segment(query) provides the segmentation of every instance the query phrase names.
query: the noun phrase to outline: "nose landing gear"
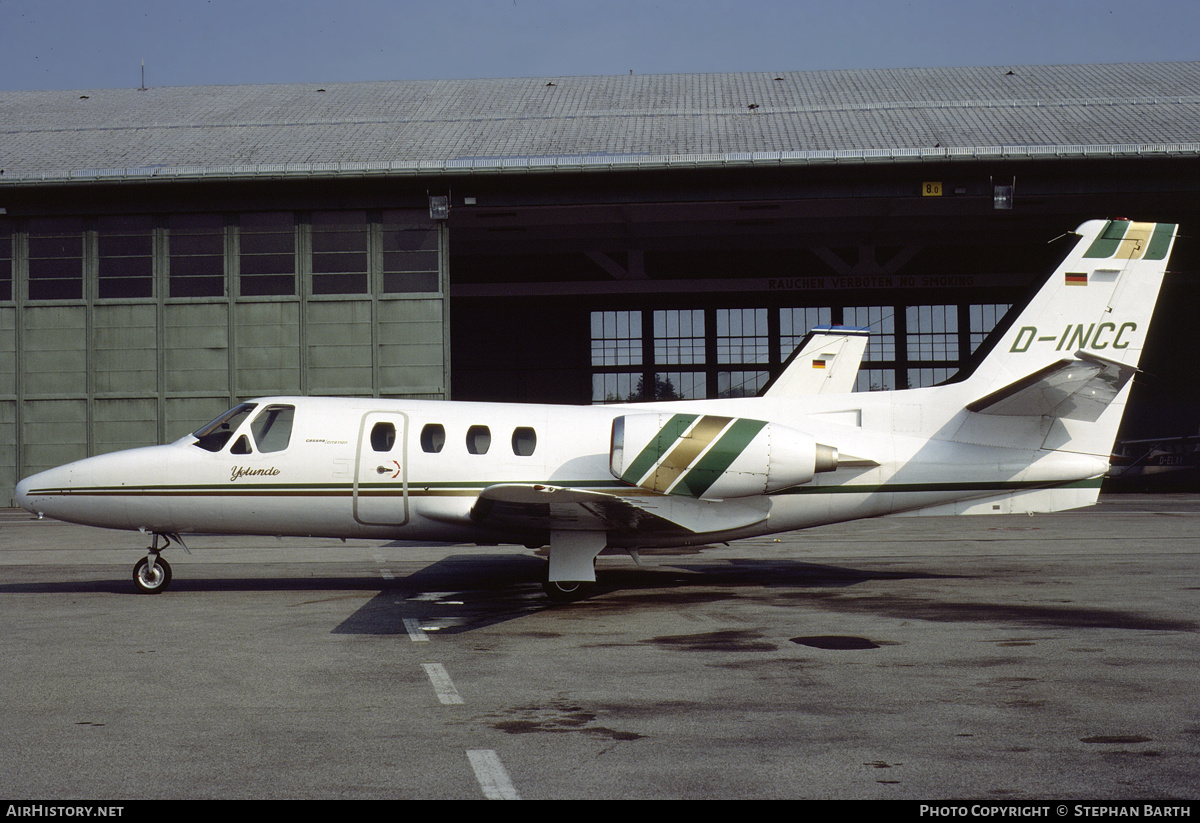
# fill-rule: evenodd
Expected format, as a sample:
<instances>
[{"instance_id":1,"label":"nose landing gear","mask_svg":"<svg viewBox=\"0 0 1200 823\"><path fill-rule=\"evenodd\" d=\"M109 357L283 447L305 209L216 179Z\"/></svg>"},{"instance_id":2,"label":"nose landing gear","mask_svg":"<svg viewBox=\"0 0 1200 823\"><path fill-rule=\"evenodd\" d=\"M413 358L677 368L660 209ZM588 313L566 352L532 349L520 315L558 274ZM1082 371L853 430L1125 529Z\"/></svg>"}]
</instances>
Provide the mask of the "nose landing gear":
<instances>
[{"instance_id":1,"label":"nose landing gear","mask_svg":"<svg viewBox=\"0 0 1200 823\"><path fill-rule=\"evenodd\" d=\"M171 568L165 559L161 558L160 553L173 541L188 551L178 534L154 533L147 556L138 561L133 570L133 580L136 587L141 593L150 594L160 593L168 587L172 578ZM159 548L160 536L164 540L163 547Z\"/></svg>"},{"instance_id":2,"label":"nose landing gear","mask_svg":"<svg viewBox=\"0 0 1200 823\"><path fill-rule=\"evenodd\" d=\"M133 570L133 579L136 587L141 593L150 594L162 593L170 583L172 574L170 565L155 552L151 552L148 556L138 561Z\"/></svg>"}]
</instances>

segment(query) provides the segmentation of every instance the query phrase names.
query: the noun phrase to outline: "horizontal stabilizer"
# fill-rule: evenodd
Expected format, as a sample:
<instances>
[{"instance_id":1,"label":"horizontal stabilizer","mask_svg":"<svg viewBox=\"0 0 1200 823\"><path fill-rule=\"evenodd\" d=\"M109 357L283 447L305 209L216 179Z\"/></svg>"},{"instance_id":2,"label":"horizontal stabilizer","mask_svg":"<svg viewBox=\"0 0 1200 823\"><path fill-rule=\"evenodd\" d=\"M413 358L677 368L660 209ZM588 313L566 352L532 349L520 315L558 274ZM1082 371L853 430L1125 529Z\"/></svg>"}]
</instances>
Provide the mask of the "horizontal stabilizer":
<instances>
[{"instance_id":1,"label":"horizontal stabilizer","mask_svg":"<svg viewBox=\"0 0 1200 823\"><path fill-rule=\"evenodd\" d=\"M967 409L975 413L1009 416L1038 416L1095 422L1138 370L1133 367L1078 350L1074 360L1064 359L1051 364L968 405Z\"/></svg>"}]
</instances>

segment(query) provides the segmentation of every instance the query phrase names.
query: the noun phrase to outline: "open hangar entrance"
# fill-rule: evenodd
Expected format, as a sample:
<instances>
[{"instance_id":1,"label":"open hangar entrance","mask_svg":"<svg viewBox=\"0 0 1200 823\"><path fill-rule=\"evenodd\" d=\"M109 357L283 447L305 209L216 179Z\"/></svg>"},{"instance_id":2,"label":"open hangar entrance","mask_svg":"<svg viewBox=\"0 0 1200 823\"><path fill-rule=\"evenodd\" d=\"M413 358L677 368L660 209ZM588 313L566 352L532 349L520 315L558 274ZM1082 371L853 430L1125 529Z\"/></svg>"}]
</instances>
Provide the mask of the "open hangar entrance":
<instances>
[{"instance_id":1,"label":"open hangar entrance","mask_svg":"<svg viewBox=\"0 0 1200 823\"><path fill-rule=\"evenodd\" d=\"M872 329L857 390L920 387L948 379L965 365L1009 307L1022 302L1067 251L1063 234L1088 218L1113 217L1176 222L1183 226L1126 421L1125 438L1194 435L1200 422L1200 366L1178 354L1200 343L1188 309L1200 297L1195 243L1190 227L1198 224L1196 160L1115 158L995 163L867 164L577 175L570 179L483 177L454 182L450 214L452 398L456 399L578 403L752 394L774 374L811 326L831 323Z\"/></svg>"}]
</instances>

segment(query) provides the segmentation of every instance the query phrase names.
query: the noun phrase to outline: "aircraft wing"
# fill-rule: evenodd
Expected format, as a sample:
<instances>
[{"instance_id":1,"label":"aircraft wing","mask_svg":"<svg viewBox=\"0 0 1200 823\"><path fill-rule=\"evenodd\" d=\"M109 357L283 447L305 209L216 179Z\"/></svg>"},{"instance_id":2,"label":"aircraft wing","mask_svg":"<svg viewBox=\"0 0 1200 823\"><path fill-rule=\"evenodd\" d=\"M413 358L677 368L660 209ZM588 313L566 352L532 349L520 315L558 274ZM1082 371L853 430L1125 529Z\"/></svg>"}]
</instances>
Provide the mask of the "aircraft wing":
<instances>
[{"instance_id":1,"label":"aircraft wing","mask_svg":"<svg viewBox=\"0 0 1200 823\"><path fill-rule=\"evenodd\" d=\"M513 484L490 485L482 491L471 511L472 519L485 526L516 531L551 530L603 531L618 534L669 535L696 534L746 526L766 519L768 505L763 501L717 503L698 499L650 493L638 488L621 489L621 494L577 488L537 484Z\"/></svg>"},{"instance_id":2,"label":"aircraft wing","mask_svg":"<svg viewBox=\"0 0 1200 823\"><path fill-rule=\"evenodd\" d=\"M1095 422L1136 372L1136 368L1081 351L1075 353L1076 360L1063 359L982 398L968 405L967 409L976 413L1010 416L1043 416Z\"/></svg>"}]
</instances>

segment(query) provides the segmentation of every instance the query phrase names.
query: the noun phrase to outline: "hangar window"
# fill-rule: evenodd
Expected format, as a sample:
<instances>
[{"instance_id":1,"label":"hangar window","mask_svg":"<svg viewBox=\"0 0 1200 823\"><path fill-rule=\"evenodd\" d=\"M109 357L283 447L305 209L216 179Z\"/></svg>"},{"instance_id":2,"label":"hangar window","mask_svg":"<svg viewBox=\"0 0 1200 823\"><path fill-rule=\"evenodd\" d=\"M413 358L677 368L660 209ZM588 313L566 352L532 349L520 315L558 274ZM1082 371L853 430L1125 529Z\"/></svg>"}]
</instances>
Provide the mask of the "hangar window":
<instances>
[{"instance_id":1,"label":"hangar window","mask_svg":"<svg viewBox=\"0 0 1200 823\"><path fill-rule=\"evenodd\" d=\"M174 297L223 297L225 293L225 255L224 218L220 215L172 215L168 220L169 276L169 296Z\"/></svg>"},{"instance_id":2,"label":"hangar window","mask_svg":"<svg viewBox=\"0 0 1200 823\"><path fill-rule=\"evenodd\" d=\"M958 370L957 368L921 368L921 369L908 369L908 387L913 388L933 386L945 381L955 374Z\"/></svg>"},{"instance_id":3,"label":"hangar window","mask_svg":"<svg viewBox=\"0 0 1200 823\"><path fill-rule=\"evenodd\" d=\"M82 221L74 218L31 219L29 223L28 296L30 300L50 300L67 299L78 300L83 298L83 258L84 238Z\"/></svg>"},{"instance_id":4,"label":"hangar window","mask_svg":"<svg viewBox=\"0 0 1200 823\"><path fill-rule=\"evenodd\" d=\"M422 429L420 437L420 441L422 450L427 453L440 453L445 445L446 435L444 427L440 424L426 424Z\"/></svg>"},{"instance_id":5,"label":"hangar window","mask_svg":"<svg viewBox=\"0 0 1200 823\"><path fill-rule=\"evenodd\" d=\"M635 386L639 386L644 380L644 375L640 373L621 372L623 373L593 373L592 378L592 399L594 403L615 403L628 401L635 393Z\"/></svg>"},{"instance_id":6,"label":"hangar window","mask_svg":"<svg viewBox=\"0 0 1200 823\"><path fill-rule=\"evenodd\" d=\"M972 353L978 348L1011 308L1011 304L976 304L969 306L969 345Z\"/></svg>"},{"instance_id":7,"label":"hangar window","mask_svg":"<svg viewBox=\"0 0 1200 823\"><path fill-rule=\"evenodd\" d=\"M348 211L344 212L313 212L312 217L312 293L324 295L335 294L364 294L368 292L368 230L365 211Z\"/></svg>"},{"instance_id":8,"label":"hangar window","mask_svg":"<svg viewBox=\"0 0 1200 823\"><path fill-rule=\"evenodd\" d=\"M780 320L780 362L786 361L800 344L804 338L814 327L832 325L832 309L828 307L790 307L781 309Z\"/></svg>"},{"instance_id":9,"label":"hangar window","mask_svg":"<svg viewBox=\"0 0 1200 823\"><path fill-rule=\"evenodd\" d=\"M769 311L765 308L751 309L716 309L716 346L717 362L723 364L769 363L770 350L768 320Z\"/></svg>"},{"instance_id":10,"label":"hangar window","mask_svg":"<svg viewBox=\"0 0 1200 823\"><path fill-rule=\"evenodd\" d=\"M0 219L0 301L11 301L13 297L12 286L13 281L12 262L12 228L9 220Z\"/></svg>"},{"instance_id":11,"label":"hangar window","mask_svg":"<svg viewBox=\"0 0 1200 823\"><path fill-rule=\"evenodd\" d=\"M894 315L895 309L891 306L875 306L871 307L847 307L843 309L843 325L865 328L870 328L871 332L864 357L865 361L894 361L896 354L896 343L894 329Z\"/></svg>"},{"instance_id":12,"label":"hangar window","mask_svg":"<svg viewBox=\"0 0 1200 823\"><path fill-rule=\"evenodd\" d=\"M654 365L704 365L706 361L705 311L698 310L663 310L654 312ZM629 399L648 400L696 399L706 397L706 373L702 371L680 370L653 374L653 384L643 381L640 388L635 387L635 395Z\"/></svg>"},{"instance_id":13,"label":"hangar window","mask_svg":"<svg viewBox=\"0 0 1200 823\"><path fill-rule=\"evenodd\" d=\"M469 427L466 438L467 449L470 454L482 455L487 453L490 447L490 429L486 426L477 425Z\"/></svg>"},{"instance_id":14,"label":"hangar window","mask_svg":"<svg viewBox=\"0 0 1200 823\"><path fill-rule=\"evenodd\" d=\"M757 395L759 391L766 383L770 375L768 370L757 370L755 371L723 371L717 373L717 396L721 398L742 397L752 397Z\"/></svg>"},{"instance_id":15,"label":"hangar window","mask_svg":"<svg viewBox=\"0 0 1200 823\"><path fill-rule=\"evenodd\" d=\"M860 369L856 379L854 391L858 392L879 391L889 391L896 390L895 369L874 369L865 367Z\"/></svg>"},{"instance_id":16,"label":"hangar window","mask_svg":"<svg viewBox=\"0 0 1200 823\"><path fill-rule=\"evenodd\" d=\"M514 430L512 437L512 443L513 453L518 456L531 456L534 452L536 448L536 433L534 429L529 427L519 427Z\"/></svg>"},{"instance_id":17,"label":"hangar window","mask_svg":"<svg viewBox=\"0 0 1200 823\"><path fill-rule=\"evenodd\" d=\"M291 405L272 405L265 408L255 419L250 427L259 451L265 453L271 453L285 450L289 444L293 423L295 407Z\"/></svg>"},{"instance_id":18,"label":"hangar window","mask_svg":"<svg viewBox=\"0 0 1200 823\"><path fill-rule=\"evenodd\" d=\"M958 307L954 305L938 305L934 306L908 306L906 310L907 346L907 356L910 361L940 361L957 360L959 356L958 323Z\"/></svg>"},{"instance_id":19,"label":"hangar window","mask_svg":"<svg viewBox=\"0 0 1200 823\"><path fill-rule=\"evenodd\" d=\"M440 291L439 262L439 231L426 217L417 217L411 212L387 211L383 213L382 228L383 278L383 292L388 294L411 292L424 293Z\"/></svg>"},{"instance_id":20,"label":"hangar window","mask_svg":"<svg viewBox=\"0 0 1200 823\"><path fill-rule=\"evenodd\" d=\"M597 311L591 313L591 361L593 366L617 366L640 365L642 361L642 324L640 311Z\"/></svg>"},{"instance_id":21,"label":"hangar window","mask_svg":"<svg viewBox=\"0 0 1200 823\"><path fill-rule=\"evenodd\" d=\"M241 215L239 235L240 292L241 296L291 296L296 294L296 252L294 216L289 213L250 213Z\"/></svg>"},{"instance_id":22,"label":"hangar window","mask_svg":"<svg viewBox=\"0 0 1200 823\"><path fill-rule=\"evenodd\" d=\"M678 372L655 372L653 385L647 385L641 380L635 388L635 392L629 399L633 401L666 400L681 400L702 399L706 397L706 376L704 372L680 371Z\"/></svg>"},{"instance_id":23,"label":"hangar window","mask_svg":"<svg viewBox=\"0 0 1200 823\"><path fill-rule=\"evenodd\" d=\"M857 377L855 391L870 391L893 390L897 387L896 361L895 307L890 306L873 306L869 307L847 307L843 309L842 325L871 329L862 366Z\"/></svg>"},{"instance_id":24,"label":"hangar window","mask_svg":"<svg viewBox=\"0 0 1200 823\"><path fill-rule=\"evenodd\" d=\"M703 364L705 360L705 326L703 310L666 310L654 312L654 359L656 365L677 364Z\"/></svg>"},{"instance_id":25,"label":"hangar window","mask_svg":"<svg viewBox=\"0 0 1200 823\"><path fill-rule=\"evenodd\" d=\"M117 216L113 217L100 217L97 224L98 286L97 297L102 298L144 298L153 296L153 220L147 216Z\"/></svg>"}]
</instances>

